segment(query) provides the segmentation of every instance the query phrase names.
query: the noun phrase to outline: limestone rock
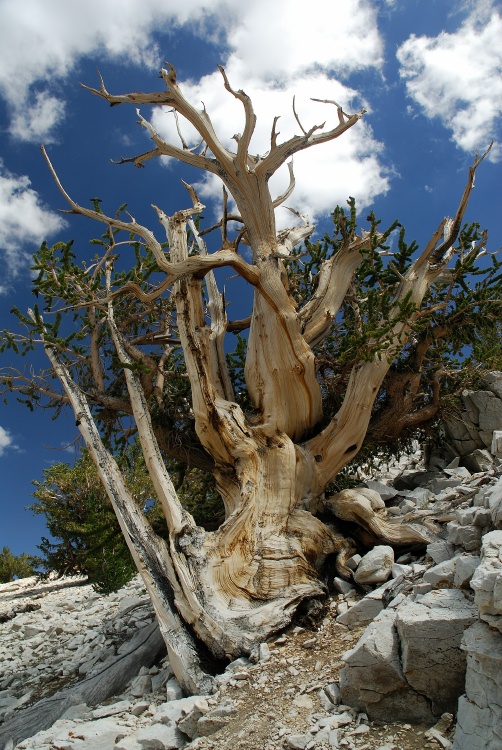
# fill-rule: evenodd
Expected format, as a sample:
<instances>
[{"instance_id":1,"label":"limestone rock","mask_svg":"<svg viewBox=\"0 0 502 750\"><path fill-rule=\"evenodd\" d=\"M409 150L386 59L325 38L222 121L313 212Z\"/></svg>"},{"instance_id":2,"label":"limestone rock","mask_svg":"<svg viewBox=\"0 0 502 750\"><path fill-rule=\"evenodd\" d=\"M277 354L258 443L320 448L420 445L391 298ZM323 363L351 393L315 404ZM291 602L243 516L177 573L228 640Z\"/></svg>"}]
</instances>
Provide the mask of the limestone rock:
<instances>
[{"instance_id":1,"label":"limestone rock","mask_svg":"<svg viewBox=\"0 0 502 750\"><path fill-rule=\"evenodd\" d=\"M366 487L375 491L379 494L382 500L385 501L389 500L393 498L398 494L398 490L393 487L376 480L369 480L364 483Z\"/></svg>"},{"instance_id":2,"label":"limestone rock","mask_svg":"<svg viewBox=\"0 0 502 750\"><path fill-rule=\"evenodd\" d=\"M401 645L401 654L403 674L411 688L430 699L434 716L439 717L442 713L455 710L458 697L463 691L466 659L460 645L464 630L477 620L477 612L475 606L465 598L461 592L455 589L442 589L417 597L417 601L408 600L396 610L396 626Z\"/></svg>"},{"instance_id":3,"label":"limestone rock","mask_svg":"<svg viewBox=\"0 0 502 750\"><path fill-rule=\"evenodd\" d=\"M454 556L455 552L453 545L441 540L432 543L427 546L427 553L433 560L437 564L442 562L448 560Z\"/></svg>"},{"instance_id":4,"label":"limestone rock","mask_svg":"<svg viewBox=\"0 0 502 750\"><path fill-rule=\"evenodd\" d=\"M502 531L497 531L488 532L483 538L480 563L471 579L471 587L475 592L475 602L479 610L480 618L502 632Z\"/></svg>"},{"instance_id":5,"label":"limestone rock","mask_svg":"<svg viewBox=\"0 0 502 750\"><path fill-rule=\"evenodd\" d=\"M366 711L370 718L385 721L397 720L433 723L446 711L455 709L457 700L464 688L465 656L459 646L465 629L477 620L476 608L457 589L434 590L415 599L408 598L394 609L385 610L368 627L356 647L344 655L345 664L340 676L342 702Z\"/></svg>"},{"instance_id":6,"label":"limestone rock","mask_svg":"<svg viewBox=\"0 0 502 750\"><path fill-rule=\"evenodd\" d=\"M502 399L502 372L498 371L492 371L483 376L482 383L485 389L492 392L500 399Z\"/></svg>"},{"instance_id":7,"label":"limestone rock","mask_svg":"<svg viewBox=\"0 0 502 750\"><path fill-rule=\"evenodd\" d=\"M377 545L371 551L364 555L354 575L354 580L360 584L368 584L379 583L387 581L391 573L394 560L394 552L391 546L383 545Z\"/></svg>"},{"instance_id":8,"label":"limestone rock","mask_svg":"<svg viewBox=\"0 0 502 750\"><path fill-rule=\"evenodd\" d=\"M290 750L304 750L313 738L311 734L293 734L285 736L286 747Z\"/></svg>"},{"instance_id":9,"label":"limestone rock","mask_svg":"<svg viewBox=\"0 0 502 750\"><path fill-rule=\"evenodd\" d=\"M493 439L492 444L491 451L484 449L476 449L471 453L466 455L463 460L466 467L474 473L489 471L493 466L493 458L492 454L496 455L493 449ZM501 451L502 449L502 443L501 445Z\"/></svg>"},{"instance_id":10,"label":"limestone rock","mask_svg":"<svg viewBox=\"0 0 502 750\"><path fill-rule=\"evenodd\" d=\"M175 726L162 724L153 724L138 731L136 738L139 745L146 750L176 750L182 747L186 742L186 738Z\"/></svg>"},{"instance_id":11,"label":"limestone rock","mask_svg":"<svg viewBox=\"0 0 502 750\"><path fill-rule=\"evenodd\" d=\"M200 718L210 710L206 700L202 699L200 701L196 702L188 713L180 719L177 722L178 729L192 739L194 738L197 733L197 724Z\"/></svg>"},{"instance_id":12,"label":"limestone rock","mask_svg":"<svg viewBox=\"0 0 502 750\"><path fill-rule=\"evenodd\" d=\"M453 545L462 547L469 552L480 548L482 534L481 528L470 525L462 524L457 521L452 521L447 524L448 542Z\"/></svg>"},{"instance_id":13,"label":"limestone rock","mask_svg":"<svg viewBox=\"0 0 502 750\"><path fill-rule=\"evenodd\" d=\"M502 456L502 430L494 430L493 432L491 445L490 452L493 456L498 456L498 457Z\"/></svg>"},{"instance_id":14,"label":"limestone rock","mask_svg":"<svg viewBox=\"0 0 502 750\"><path fill-rule=\"evenodd\" d=\"M478 622L465 631L461 648L467 652L467 664L465 689L466 693L460 697L458 704L457 721L453 750L496 750L502 747L502 683L500 677L502 670L502 636L488 628L484 623Z\"/></svg>"},{"instance_id":15,"label":"limestone rock","mask_svg":"<svg viewBox=\"0 0 502 750\"><path fill-rule=\"evenodd\" d=\"M490 510L493 526L497 529L502 528L502 478L497 481L497 482L487 496L485 502Z\"/></svg>"},{"instance_id":16,"label":"limestone rock","mask_svg":"<svg viewBox=\"0 0 502 750\"><path fill-rule=\"evenodd\" d=\"M450 588L453 584L456 565L456 559L449 559L429 568L424 574L423 579L426 582L431 584L434 588Z\"/></svg>"},{"instance_id":17,"label":"limestone rock","mask_svg":"<svg viewBox=\"0 0 502 750\"><path fill-rule=\"evenodd\" d=\"M476 391L469 394L470 400L479 411L478 422L480 430L485 431L490 433L490 442L487 446L489 449L491 442L491 436L494 430L500 429L502 425L502 401L495 394L490 391Z\"/></svg>"},{"instance_id":18,"label":"limestone rock","mask_svg":"<svg viewBox=\"0 0 502 750\"><path fill-rule=\"evenodd\" d=\"M228 718L209 715L205 715L200 718L197 725L197 731L199 735L203 737L208 736L214 733L225 726L228 722Z\"/></svg>"},{"instance_id":19,"label":"limestone rock","mask_svg":"<svg viewBox=\"0 0 502 750\"><path fill-rule=\"evenodd\" d=\"M341 614L337 617L337 622L347 626L351 629L359 626L368 624L385 608L381 597L376 597L366 596L351 607L345 612Z\"/></svg>"},{"instance_id":20,"label":"limestone rock","mask_svg":"<svg viewBox=\"0 0 502 750\"><path fill-rule=\"evenodd\" d=\"M427 699L410 690L402 672L400 658L400 645L396 626L397 610L385 610L370 624L355 648L345 653L343 658L345 665L340 674L340 689L343 703L366 712L370 718L382 721L394 721L405 715L407 721L430 722L433 718Z\"/></svg>"}]
</instances>

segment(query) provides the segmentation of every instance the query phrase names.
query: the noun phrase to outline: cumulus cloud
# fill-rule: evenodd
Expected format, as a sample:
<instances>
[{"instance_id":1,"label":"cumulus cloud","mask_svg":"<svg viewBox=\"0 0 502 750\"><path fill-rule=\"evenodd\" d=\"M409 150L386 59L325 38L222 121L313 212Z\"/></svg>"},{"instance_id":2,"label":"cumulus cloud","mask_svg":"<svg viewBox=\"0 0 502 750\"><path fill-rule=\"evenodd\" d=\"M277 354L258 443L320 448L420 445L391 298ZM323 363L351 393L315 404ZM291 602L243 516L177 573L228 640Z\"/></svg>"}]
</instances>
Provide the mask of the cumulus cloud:
<instances>
[{"instance_id":1,"label":"cumulus cloud","mask_svg":"<svg viewBox=\"0 0 502 750\"><path fill-rule=\"evenodd\" d=\"M39 119L41 104L47 134L63 110L54 93L53 81L68 77L81 57L95 55L156 67L161 60L153 38L156 30L171 34L184 25L203 38L219 41L223 59L227 55L238 58L247 72L264 79L274 81L295 76L299 71L329 69L341 73L381 64L382 58L382 43L377 29L376 12L370 0L348 0L337 9L336 24L328 22L333 17L331 0L318 0L315 13L307 13L301 0L250 0L244 5L238 0L187 0L182 4L175 0L106 0L88 0L84 3L69 3L65 0L23 0L3 0L0 9L0 90L17 116L13 131L17 137L27 139L40 135L32 121ZM38 98L33 107L33 94Z\"/></svg>"},{"instance_id":2,"label":"cumulus cloud","mask_svg":"<svg viewBox=\"0 0 502 750\"><path fill-rule=\"evenodd\" d=\"M64 104L55 93L57 82L69 76L81 57L92 55L150 66L158 66L159 52L152 40L154 30L168 30L188 21L190 17L204 18L208 14L210 3L203 0L185 0L182 4L174 0L140 0L108 0L104 3L99 0L88 0L84 3L69 3L65 0L23 0L22 4L15 0L3 0L0 7L0 91L10 106L13 116L11 132L18 138L25 140L39 139L43 135L46 141L50 139L54 123L62 116Z\"/></svg>"},{"instance_id":3,"label":"cumulus cloud","mask_svg":"<svg viewBox=\"0 0 502 750\"><path fill-rule=\"evenodd\" d=\"M244 87L253 98L260 123L254 146L259 151L267 151L272 115L280 113L282 138L299 131L290 111L294 93L304 123L336 122L335 108L312 103L309 97L336 99L347 110L363 106L356 93L342 82L349 73L371 68L379 69L383 60L383 43L378 30L376 3L371 0L349 0L337 5L335 20L332 0L316 0L315 13L306 12L302 0L251 0L244 4L239 0L164 0L163 4L155 0L90 0L77 4L61 0L23 0L3 0L0 9L0 89L11 110L10 134L21 140L50 140L56 126L64 117L63 84L82 57L90 55L155 67L161 62L154 42L155 32L174 33L182 27L217 45L233 86ZM373 137L367 124L362 122L338 142L319 147L294 159L297 178L296 207L311 216L333 209L335 204L354 194L364 206L388 188L386 173L380 162L381 147ZM233 135L228 126L242 118L238 103L224 90L218 72L184 84L197 105L203 99L224 139ZM157 114L154 122L161 132L169 131L168 115ZM216 182L208 178L202 187L205 198L215 195ZM273 189L281 193L287 180L287 170L272 183Z\"/></svg>"},{"instance_id":4,"label":"cumulus cloud","mask_svg":"<svg viewBox=\"0 0 502 750\"><path fill-rule=\"evenodd\" d=\"M2 258L2 277L5 283L0 286L0 293L7 291L10 279L16 276L20 269L26 265L30 257L29 250L33 250L37 246L45 239L65 226L66 222L59 216L45 207L36 191L31 188L29 177L22 175L15 175L6 170L0 158L0 251Z\"/></svg>"},{"instance_id":5,"label":"cumulus cloud","mask_svg":"<svg viewBox=\"0 0 502 750\"><path fill-rule=\"evenodd\" d=\"M0 457L5 453L6 449L11 448L15 448L12 437L7 430L0 425Z\"/></svg>"},{"instance_id":6,"label":"cumulus cloud","mask_svg":"<svg viewBox=\"0 0 502 750\"><path fill-rule=\"evenodd\" d=\"M491 138L500 140L500 117L502 113L502 48L500 42L502 35L502 17L491 1L468 2L469 13L457 31L450 33L443 32L436 37L412 36L400 47L397 54L401 67L401 75L406 81L407 92L423 110L429 118L439 117L444 125L452 131L452 138L459 147L469 152L486 147ZM489 157L495 160L502 156L502 148L496 146Z\"/></svg>"}]
</instances>

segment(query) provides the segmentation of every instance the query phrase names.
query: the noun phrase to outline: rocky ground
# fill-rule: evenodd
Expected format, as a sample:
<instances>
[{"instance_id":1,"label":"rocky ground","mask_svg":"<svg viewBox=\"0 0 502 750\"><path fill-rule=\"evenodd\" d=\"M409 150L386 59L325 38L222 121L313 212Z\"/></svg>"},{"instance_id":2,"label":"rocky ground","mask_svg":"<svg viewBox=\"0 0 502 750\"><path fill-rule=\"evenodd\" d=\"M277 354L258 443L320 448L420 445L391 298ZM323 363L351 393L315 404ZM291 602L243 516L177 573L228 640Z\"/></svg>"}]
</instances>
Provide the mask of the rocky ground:
<instances>
[{"instance_id":1,"label":"rocky ground","mask_svg":"<svg viewBox=\"0 0 502 750\"><path fill-rule=\"evenodd\" d=\"M487 748L500 750L502 744L453 739L458 696L463 692L466 659L461 642L464 631L474 633L476 661L470 672L478 670L483 637L494 638L491 655L499 648L502 606L493 603L502 589L502 531L498 531L502 517L502 481L498 465L485 454L472 472L458 465L458 460L432 474L404 473L394 486L368 482L385 499L388 515L424 524L436 540L426 549L394 559L392 549L383 545L369 558L351 560L356 584L334 578L332 595L314 620L294 625L261 646L257 663L240 658L217 677L218 691L212 696L183 697L161 645L142 665L136 662L133 676L104 699L79 701L80 687L99 681L122 657L127 661L131 642L155 629L150 603L138 577L114 595L100 596L82 580L40 581L29 579L0 585L0 750L71 750L79 748L98 750L198 749L239 750L416 750L424 748ZM462 699L490 722L499 710L501 660L489 663L482 680L491 679L489 705L483 704L484 683L468 678L475 696ZM72 695L57 719L44 726L44 717L58 697ZM468 737L479 718L465 716L462 737ZM38 724L32 732L29 721L39 706Z\"/></svg>"},{"instance_id":2,"label":"rocky ground","mask_svg":"<svg viewBox=\"0 0 502 750\"><path fill-rule=\"evenodd\" d=\"M341 705L338 684L343 654L358 642L364 627L349 628L336 622L337 613L360 597L353 590L348 597L338 593L329 600L318 625L292 627L261 648L261 660L254 665L244 658L233 663L219 678L219 692L210 698L184 699L164 655L150 668L143 667L122 693L97 706L76 705L51 727L10 747L28 750L34 748L108 750L133 750L141 748L217 748L223 750L282 750L286 748L348 748L390 750L413 750L425 747L440 747L436 740L425 737L430 725L370 722L365 714ZM22 709L65 685L70 686L89 673L136 630L151 622L152 612L140 580L135 579L121 591L106 597L97 595L88 584L66 580L42 584L31 578L0 586L1 647L0 713L6 723ZM189 736L177 731L174 737L168 737L167 709L187 713L197 704L211 734L191 741Z\"/></svg>"}]
</instances>

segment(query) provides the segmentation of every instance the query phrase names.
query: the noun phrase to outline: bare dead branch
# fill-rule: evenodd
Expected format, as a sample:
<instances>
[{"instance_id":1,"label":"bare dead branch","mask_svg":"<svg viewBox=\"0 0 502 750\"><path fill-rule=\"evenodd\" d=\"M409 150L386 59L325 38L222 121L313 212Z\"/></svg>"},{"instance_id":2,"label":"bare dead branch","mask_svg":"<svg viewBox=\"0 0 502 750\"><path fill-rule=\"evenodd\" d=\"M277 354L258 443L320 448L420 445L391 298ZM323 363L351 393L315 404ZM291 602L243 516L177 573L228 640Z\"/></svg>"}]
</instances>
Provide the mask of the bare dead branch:
<instances>
[{"instance_id":1,"label":"bare dead branch","mask_svg":"<svg viewBox=\"0 0 502 750\"><path fill-rule=\"evenodd\" d=\"M416 262L419 265L427 262L433 272L437 273L446 265L451 258L453 253L453 246L458 237L469 198L475 183L475 174L478 167L489 153L493 145L493 140L480 158L477 154L474 160L473 165L469 167L467 183L462 196L454 218L448 226L448 231L442 243L437 244L443 232L448 219L444 219L441 223L422 254Z\"/></svg>"},{"instance_id":2,"label":"bare dead branch","mask_svg":"<svg viewBox=\"0 0 502 750\"><path fill-rule=\"evenodd\" d=\"M294 116L303 134L306 136L307 132L304 128L300 120L296 111L295 104L295 96L293 96L293 101L292 105L293 111Z\"/></svg>"},{"instance_id":3,"label":"bare dead branch","mask_svg":"<svg viewBox=\"0 0 502 750\"><path fill-rule=\"evenodd\" d=\"M282 204L286 200L290 197L294 190L296 183L294 175L293 166L293 161L291 160L287 166L288 166L290 181L288 187L285 192L273 201L273 207L276 208Z\"/></svg>"},{"instance_id":4,"label":"bare dead branch","mask_svg":"<svg viewBox=\"0 0 502 750\"><path fill-rule=\"evenodd\" d=\"M243 104L245 115L245 126L242 136L238 139L237 156L237 164L239 169L244 170L247 168L249 155L248 151L251 139L255 129L256 123L256 118L250 97L242 90L237 91L232 88L229 82L224 68L218 64L218 68L223 77L225 88L237 99Z\"/></svg>"}]
</instances>

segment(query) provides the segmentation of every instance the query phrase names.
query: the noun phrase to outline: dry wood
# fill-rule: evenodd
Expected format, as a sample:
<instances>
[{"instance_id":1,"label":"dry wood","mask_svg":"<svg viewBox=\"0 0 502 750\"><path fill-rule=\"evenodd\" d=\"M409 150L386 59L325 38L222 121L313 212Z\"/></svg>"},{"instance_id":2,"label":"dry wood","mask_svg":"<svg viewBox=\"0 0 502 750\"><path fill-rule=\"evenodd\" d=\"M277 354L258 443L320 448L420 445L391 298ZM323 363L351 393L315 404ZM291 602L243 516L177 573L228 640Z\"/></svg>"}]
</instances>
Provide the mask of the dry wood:
<instances>
[{"instance_id":1,"label":"dry wood","mask_svg":"<svg viewBox=\"0 0 502 750\"><path fill-rule=\"evenodd\" d=\"M163 510L169 534L168 543L155 536L135 507L112 456L106 450L92 418L88 398L71 377L58 348L47 342L46 351L74 410L81 431L112 502L134 558L150 593L176 676L187 691L211 691L212 681L199 664L201 644L217 657L231 658L252 651L258 643L287 624L302 600L324 595L321 573L326 556L336 553L339 572L348 576L344 561L353 549L351 541L313 515L327 485L358 453L365 437L374 402L394 357L406 342L430 284L439 277L451 257L480 159L476 159L454 220L442 223L422 254L401 277L394 294L395 312L388 334L371 360L358 362L351 371L345 397L337 414L326 424L313 350L329 333L363 255L374 239L368 235L347 235L339 252L323 264L314 296L299 310L289 292L285 262L296 244L309 238L314 228L306 221L277 233L274 209L293 192L294 176L291 162L289 188L274 200L269 191L269 178L298 151L335 139L357 123L364 112L348 115L335 103L339 123L328 131L320 124L305 129L293 111L302 132L281 144L274 118L268 154L261 156L248 152L256 121L251 101L245 92L234 90L222 68L224 87L243 105L244 125L234 153L222 145L208 114L189 103L177 83L174 67L161 70L165 92L111 95L103 84L93 92L112 104L167 106L197 129L202 147L189 148L181 136L181 147L166 143L139 111L139 121L155 143L151 151L122 161L142 166L153 157L166 155L219 176L237 206L237 213L229 216L225 198L221 248L210 254L192 218L204 209L192 187L186 185L193 205L171 216L154 206L169 243L168 255L152 231L133 220L123 221L83 208L66 193L46 155L46 159L72 212L136 234L149 246L165 279L148 295L132 283L91 303L91 310L104 310L119 361L123 363L129 413L134 416L148 470ZM200 464L211 469L225 506L225 523L215 532L204 532L181 507L161 454L160 430L151 424L148 397L159 399L170 378L162 369L154 391L153 376L141 379L134 365L149 358L114 325L114 299L129 292L149 303L170 288L174 302L178 337L182 347L192 395L191 407L201 448ZM357 522L372 534L393 544L428 543L427 533L390 522L363 491L326 499L324 506L341 518ZM244 378L254 409L247 414L235 400L224 353L223 338L231 327L241 329L250 325ZM253 287L253 305L250 317L231 325L227 321L224 296L217 287L213 269L229 266ZM92 354L97 388L103 389L96 340ZM230 242L226 226L229 219L243 222L236 239ZM398 310L404 302L416 306L409 320L402 320ZM251 262L239 253L243 243L251 249ZM189 249L188 228L195 244Z\"/></svg>"}]
</instances>

